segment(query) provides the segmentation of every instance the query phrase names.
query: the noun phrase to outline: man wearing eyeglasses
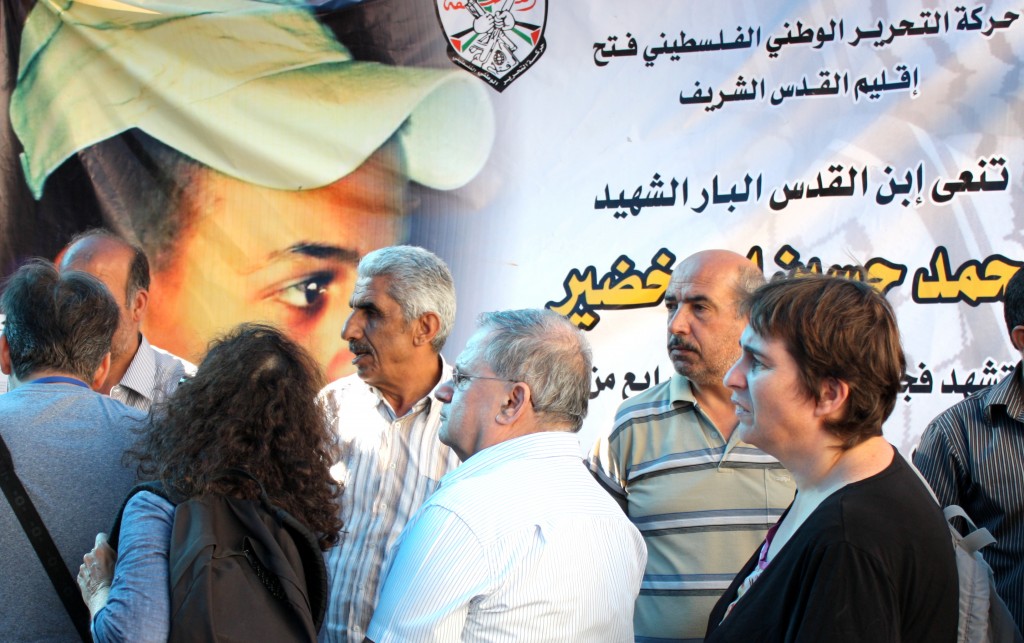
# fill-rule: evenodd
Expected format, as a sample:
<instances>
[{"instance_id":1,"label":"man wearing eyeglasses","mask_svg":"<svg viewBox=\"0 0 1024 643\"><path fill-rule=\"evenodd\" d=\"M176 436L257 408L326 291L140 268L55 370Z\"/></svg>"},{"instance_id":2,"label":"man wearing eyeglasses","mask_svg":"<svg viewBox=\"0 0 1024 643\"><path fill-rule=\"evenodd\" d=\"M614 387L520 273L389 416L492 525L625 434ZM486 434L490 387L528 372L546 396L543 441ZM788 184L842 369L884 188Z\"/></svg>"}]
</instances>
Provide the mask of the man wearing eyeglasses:
<instances>
[{"instance_id":1,"label":"man wearing eyeglasses","mask_svg":"<svg viewBox=\"0 0 1024 643\"><path fill-rule=\"evenodd\" d=\"M574 641L633 642L633 609L648 553L639 532L580 462L577 433L588 410L591 352L581 332L552 311L522 310L483 314L479 327L458 359L452 378L434 392L443 405L440 439L457 453L464 463L444 477L440 486L411 520L388 557L380 599L367 637L375 642L516 640L534 643Z\"/></svg>"},{"instance_id":2,"label":"man wearing eyeglasses","mask_svg":"<svg viewBox=\"0 0 1024 643\"><path fill-rule=\"evenodd\" d=\"M342 454L332 470L344 490L339 500L344 532L339 545L326 552L330 596L320 640L327 642L362 641L374 609L382 564L387 550L422 503L434 491L443 475L459 464L454 452L438 440L442 404L430 396L450 371L439 354L454 324L456 305L453 280L446 264L431 252L414 246L391 246L368 253L358 264L356 281L349 304L352 310L341 333L354 357L355 374L332 382L321 394L339 440Z\"/></svg>"}]
</instances>

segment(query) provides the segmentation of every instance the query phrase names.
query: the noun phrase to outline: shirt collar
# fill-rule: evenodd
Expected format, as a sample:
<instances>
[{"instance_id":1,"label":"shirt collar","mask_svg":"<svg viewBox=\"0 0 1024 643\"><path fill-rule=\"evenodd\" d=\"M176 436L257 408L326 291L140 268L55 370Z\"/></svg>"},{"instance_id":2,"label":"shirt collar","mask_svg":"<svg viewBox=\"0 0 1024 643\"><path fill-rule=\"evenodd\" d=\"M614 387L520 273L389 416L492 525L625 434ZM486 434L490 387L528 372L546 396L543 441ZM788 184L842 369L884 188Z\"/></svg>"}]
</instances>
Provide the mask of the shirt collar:
<instances>
[{"instance_id":1,"label":"shirt collar","mask_svg":"<svg viewBox=\"0 0 1024 643\"><path fill-rule=\"evenodd\" d=\"M988 421L993 422L994 407L999 407L1009 416L1020 422L1024 422L1024 382L1022 378L1024 374L1024 362L1018 362L1012 373L992 386L982 394L985 411Z\"/></svg>"},{"instance_id":2,"label":"shirt collar","mask_svg":"<svg viewBox=\"0 0 1024 643\"><path fill-rule=\"evenodd\" d=\"M670 399L674 402L684 402L692 405L696 403L696 399L693 393L690 381L684 376L676 372L671 378L669 386Z\"/></svg>"},{"instance_id":3,"label":"shirt collar","mask_svg":"<svg viewBox=\"0 0 1024 643\"><path fill-rule=\"evenodd\" d=\"M430 393L415 403L410 409L406 416L413 416L425 410L432 416L438 415L443 404L435 399L434 394L440 386L451 378L451 368L442 355L438 355L442 366L439 379L435 384ZM373 386L367 384L368 388L376 397L380 411L392 420L398 419L392 407L380 390Z\"/></svg>"},{"instance_id":4,"label":"shirt collar","mask_svg":"<svg viewBox=\"0 0 1024 643\"><path fill-rule=\"evenodd\" d=\"M563 431L543 431L510 439L484 449L473 455L459 466L445 475L441 482L441 486L449 485L461 479L468 478L505 462L515 460L570 456L579 459L582 463L580 443L577 434Z\"/></svg>"},{"instance_id":5,"label":"shirt collar","mask_svg":"<svg viewBox=\"0 0 1024 643\"><path fill-rule=\"evenodd\" d=\"M156 362L154 356L154 352L145 336L140 334L140 344L130 364L118 385L131 390L151 401L156 378Z\"/></svg>"}]
</instances>

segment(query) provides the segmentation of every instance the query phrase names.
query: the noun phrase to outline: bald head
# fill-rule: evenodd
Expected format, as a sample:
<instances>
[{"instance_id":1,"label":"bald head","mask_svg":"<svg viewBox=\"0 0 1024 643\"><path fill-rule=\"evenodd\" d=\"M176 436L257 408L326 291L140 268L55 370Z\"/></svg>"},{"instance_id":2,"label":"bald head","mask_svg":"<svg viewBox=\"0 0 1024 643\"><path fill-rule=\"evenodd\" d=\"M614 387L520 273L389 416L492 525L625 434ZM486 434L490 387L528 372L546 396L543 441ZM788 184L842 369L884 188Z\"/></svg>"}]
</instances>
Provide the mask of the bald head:
<instances>
[{"instance_id":1,"label":"bald head","mask_svg":"<svg viewBox=\"0 0 1024 643\"><path fill-rule=\"evenodd\" d=\"M98 229L83 233L73 238L64 251L60 264L60 270L80 270L98 276L94 270L98 271L105 268L109 272L124 272L124 280L115 288L108 284L117 299L121 299L122 295L125 301L130 300L138 289L148 290L150 284L149 263L143 250L110 232L102 229Z\"/></svg>"},{"instance_id":2,"label":"bald head","mask_svg":"<svg viewBox=\"0 0 1024 643\"><path fill-rule=\"evenodd\" d=\"M94 230L75 237L64 252L59 265L61 271L75 270L85 272L94 276L104 283L121 309L119 324L112 345L112 357L115 361L121 356L133 356L138 346L138 339L144 312L148 301L149 267L145 252L106 230Z\"/></svg>"},{"instance_id":3,"label":"bald head","mask_svg":"<svg viewBox=\"0 0 1024 643\"><path fill-rule=\"evenodd\" d=\"M754 263L744 256L729 250L719 249L709 249L692 254L679 263L673 272L671 281L727 281L735 294L736 314L739 315L738 305L744 298L766 282L762 273Z\"/></svg>"},{"instance_id":4,"label":"bald head","mask_svg":"<svg viewBox=\"0 0 1024 643\"><path fill-rule=\"evenodd\" d=\"M763 284L765 280L757 266L740 254L725 250L706 250L694 254L681 261L674 271L664 299L668 314L668 352L676 371L685 376L698 388L720 386L725 373L739 355L738 340L746 323L739 310L739 305L745 295Z\"/></svg>"}]
</instances>

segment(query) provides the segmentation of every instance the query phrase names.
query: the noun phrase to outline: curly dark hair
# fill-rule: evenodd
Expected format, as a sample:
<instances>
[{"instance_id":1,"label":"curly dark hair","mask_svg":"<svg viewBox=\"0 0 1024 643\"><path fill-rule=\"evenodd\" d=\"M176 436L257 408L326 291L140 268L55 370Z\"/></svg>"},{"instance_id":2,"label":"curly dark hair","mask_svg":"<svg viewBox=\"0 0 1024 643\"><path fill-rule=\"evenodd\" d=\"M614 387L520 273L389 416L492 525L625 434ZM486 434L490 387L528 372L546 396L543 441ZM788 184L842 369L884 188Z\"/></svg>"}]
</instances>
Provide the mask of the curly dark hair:
<instances>
[{"instance_id":1,"label":"curly dark hair","mask_svg":"<svg viewBox=\"0 0 1024 643\"><path fill-rule=\"evenodd\" d=\"M222 475L228 470L242 469L261 481L270 500L317 533L322 550L337 543L341 524L336 500L341 490L328 471L337 458L336 443L318 394L323 384L319 368L307 352L272 325L244 324L212 343L195 376L183 382L167 400L154 406L140 442L128 454L137 459L140 478L160 480L167 489L184 497L213 493L248 499L259 498L258 485L242 477Z\"/></svg>"}]
</instances>

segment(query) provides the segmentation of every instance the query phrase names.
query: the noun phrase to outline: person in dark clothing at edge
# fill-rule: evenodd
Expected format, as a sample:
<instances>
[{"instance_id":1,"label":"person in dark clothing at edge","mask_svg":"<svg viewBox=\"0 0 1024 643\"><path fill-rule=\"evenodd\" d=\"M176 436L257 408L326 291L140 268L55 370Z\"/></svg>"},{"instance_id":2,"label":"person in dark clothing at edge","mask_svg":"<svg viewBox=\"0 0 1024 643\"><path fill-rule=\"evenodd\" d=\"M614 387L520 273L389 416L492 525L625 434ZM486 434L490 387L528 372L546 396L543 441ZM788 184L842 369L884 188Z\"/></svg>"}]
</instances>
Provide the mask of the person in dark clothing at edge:
<instances>
[{"instance_id":1,"label":"person in dark clothing at edge","mask_svg":"<svg viewBox=\"0 0 1024 643\"><path fill-rule=\"evenodd\" d=\"M740 339L742 355L723 380L732 390L742 439L773 455L793 474L798 491L795 499L710 613L706 641L807 641L832 643L874 641L943 643L956 640L958 612L958 579L954 553L941 512L918 476L882 434L882 424L892 411L906 366L894 314L884 297L866 283L830 277L802 277L771 282L748 298L749 322Z\"/></svg>"}]
</instances>

